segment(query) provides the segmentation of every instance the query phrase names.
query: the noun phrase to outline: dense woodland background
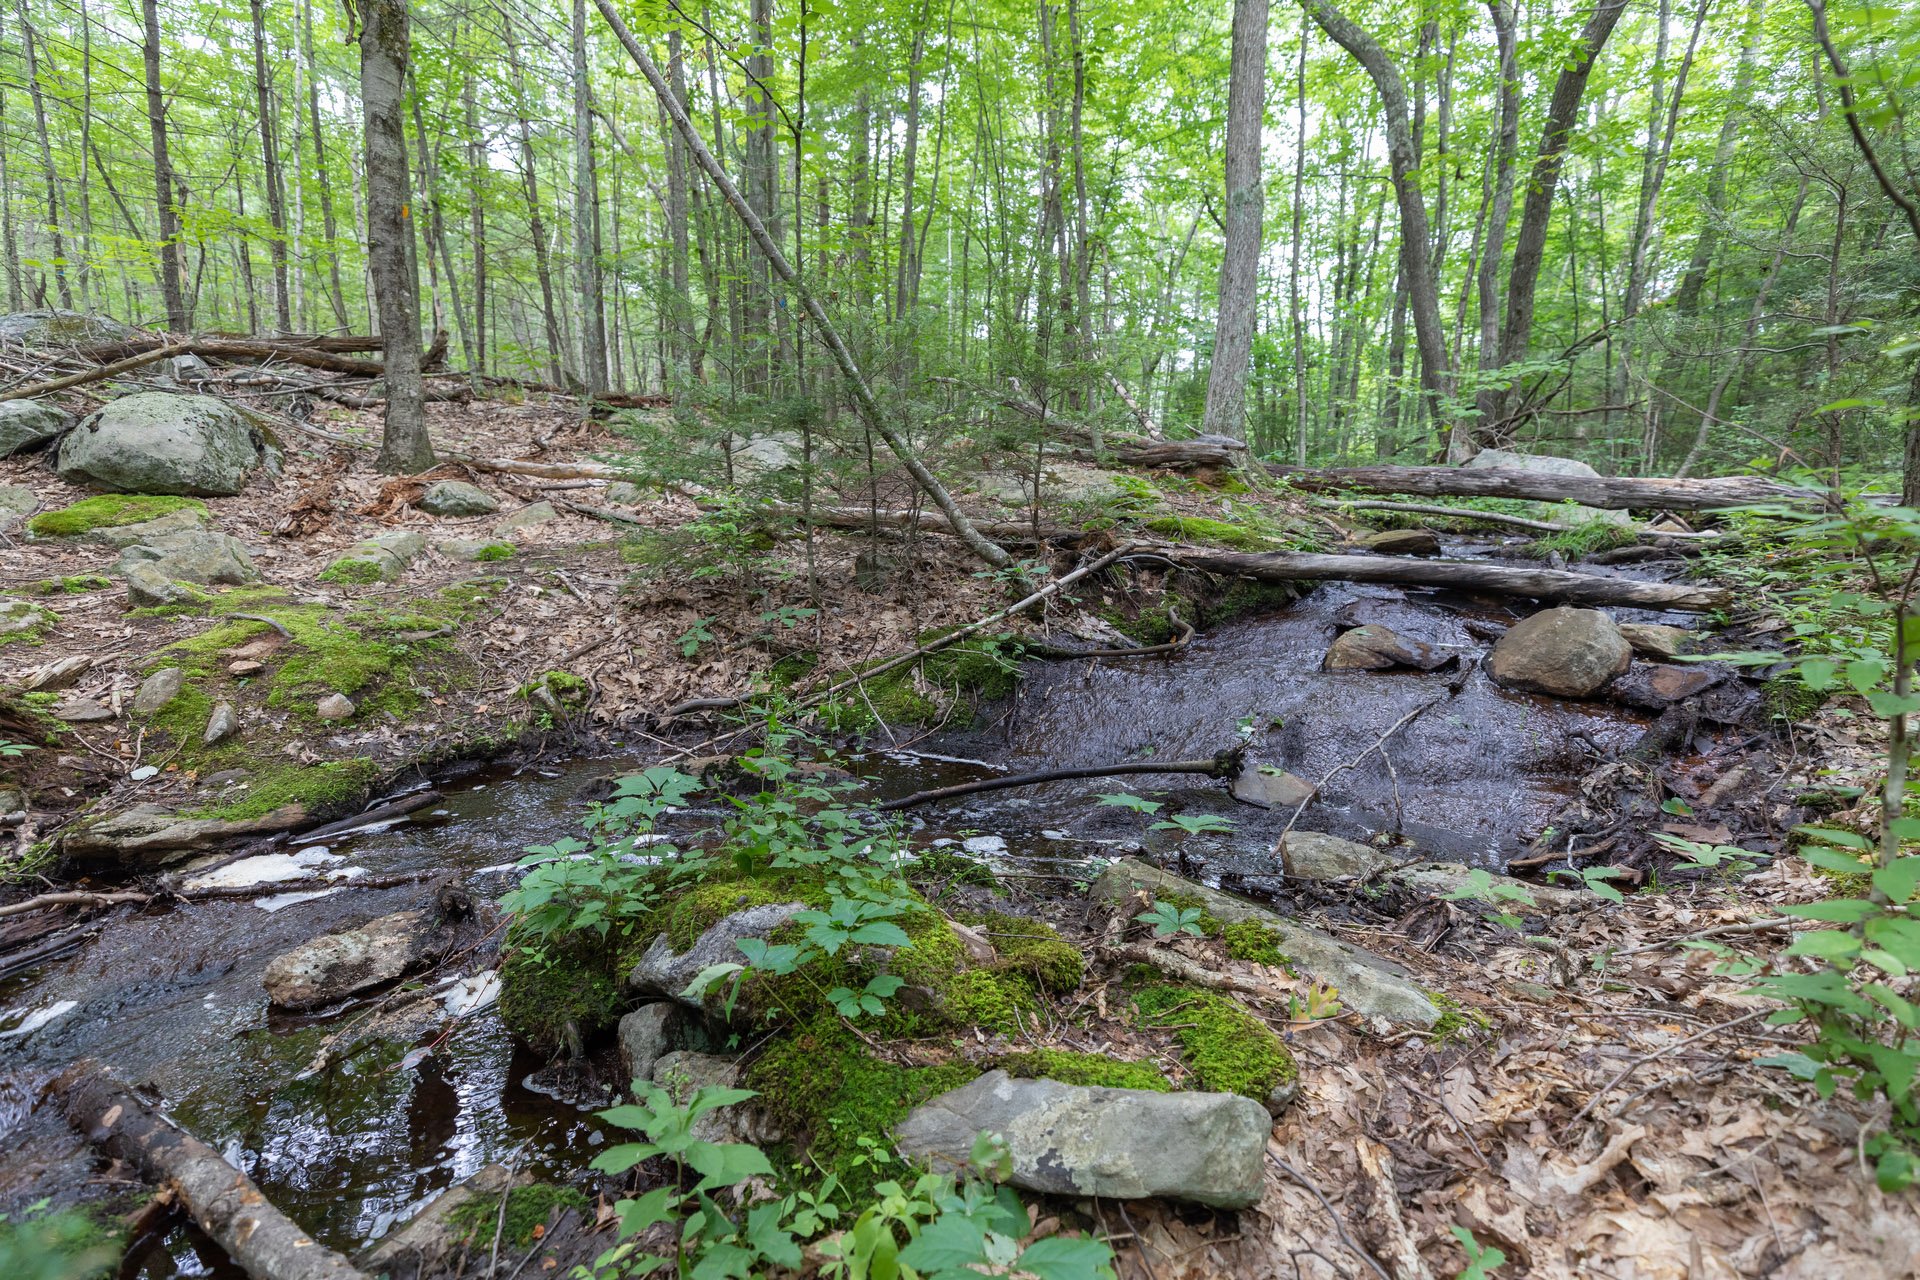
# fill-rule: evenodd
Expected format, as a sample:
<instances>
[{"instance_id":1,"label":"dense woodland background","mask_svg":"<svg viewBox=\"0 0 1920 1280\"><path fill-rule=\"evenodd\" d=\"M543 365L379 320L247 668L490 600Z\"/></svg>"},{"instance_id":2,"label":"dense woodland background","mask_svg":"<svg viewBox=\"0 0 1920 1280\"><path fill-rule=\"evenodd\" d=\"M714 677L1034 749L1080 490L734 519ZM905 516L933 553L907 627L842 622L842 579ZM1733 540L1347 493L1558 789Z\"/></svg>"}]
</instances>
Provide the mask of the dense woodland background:
<instances>
[{"instance_id":1,"label":"dense woodland background","mask_svg":"<svg viewBox=\"0 0 1920 1280\"><path fill-rule=\"evenodd\" d=\"M1920 156L1902 130L1920 60L1920 16L1850 4L1827 15L1790 0L1420 3L1166 5L1139 0L670 3L620 6L712 148L832 315L896 419L922 441L995 422L1226 433L1298 462L1426 461L1492 444L1579 456L1612 473L1895 466L1913 380ZM706 421L845 425L833 372L592 4L413 0L404 104L410 220L424 330L447 332L454 367L601 390L666 391ZM373 332L357 14L327 0L15 0L0 17L0 221L7 308L71 307L180 331Z\"/></svg>"}]
</instances>

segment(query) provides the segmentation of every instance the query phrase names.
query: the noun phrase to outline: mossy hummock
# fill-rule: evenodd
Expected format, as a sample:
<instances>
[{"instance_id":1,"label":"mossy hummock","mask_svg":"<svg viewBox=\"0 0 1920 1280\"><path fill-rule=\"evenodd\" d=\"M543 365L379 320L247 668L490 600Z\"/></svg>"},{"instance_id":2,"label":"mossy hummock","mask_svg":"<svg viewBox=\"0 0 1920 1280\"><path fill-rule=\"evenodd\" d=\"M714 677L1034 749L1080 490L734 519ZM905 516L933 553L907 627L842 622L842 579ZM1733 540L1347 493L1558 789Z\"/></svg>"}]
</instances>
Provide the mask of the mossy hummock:
<instances>
[{"instance_id":1,"label":"mossy hummock","mask_svg":"<svg viewBox=\"0 0 1920 1280\"><path fill-rule=\"evenodd\" d=\"M76 537L96 529L144 523L178 510L189 509L205 512L207 507L199 500L186 497L126 494L105 494L83 499L64 508L38 514L27 522L28 533L36 537L49 538Z\"/></svg>"},{"instance_id":2,"label":"mossy hummock","mask_svg":"<svg viewBox=\"0 0 1920 1280\"><path fill-rule=\"evenodd\" d=\"M1156 984L1138 991L1133 1000L1144 1025L1174 1028L1183 1057L1202 1088L1211 1091L1237 1093L1263 1102L1298 1077L1293 1055L1266 1024L1224 994L1176 984Z\"/></svg>"}]
</instances>

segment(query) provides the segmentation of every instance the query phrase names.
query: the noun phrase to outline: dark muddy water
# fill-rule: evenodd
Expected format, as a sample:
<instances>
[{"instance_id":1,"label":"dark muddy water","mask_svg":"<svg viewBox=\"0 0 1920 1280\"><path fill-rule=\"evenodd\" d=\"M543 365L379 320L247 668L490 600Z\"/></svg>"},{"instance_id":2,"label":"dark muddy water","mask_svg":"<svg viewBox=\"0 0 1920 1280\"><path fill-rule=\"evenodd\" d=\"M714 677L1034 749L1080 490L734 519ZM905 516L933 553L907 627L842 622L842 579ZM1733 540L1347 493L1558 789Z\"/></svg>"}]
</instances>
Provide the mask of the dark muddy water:
<instances>
[{"instance_id":1,"label":"dark muddy water","mask_svg":"<svg viewBox=\"0 0 1920 1280\"><path fill-rule=\"evenodd\" d=\"M456 1018L460 989L440 989L445 1015L416 1045L377 1045L314 1077L299 1078L324 1041L371 1002L306 1020L269 1018L260 976L270 958L311 937L417 903L422 888L344 889L327 897L281 904L264 885L259 898L212 901L114 918L80 951L0 984L0 1211L50 1195L68 1199L97 1174L97 1162L40 1097L46 1083L77 1058L93 1057L155 1092L186 1127L250 1173L272 1199L326 1243L350 1251L378 1238L422 1201L493 1160L563 1179L577 1175L606 1137L581 1099L557 1101L535 1075L545 1064L514 1045L485 1004ZM1488 643L1467 631L1467 620L1513 621L1503 605L1470 598L1331 584L1277 614L1222 626L1175 656L1034 665L1018 697L969 731L873 748L855 762L882 797L1007 772L1135 759L1204 758L1246 736L1250 758L1315 780L1366 750L1410 710L1426 708L1357 767L1340 774L1302 815L1301 827L1355 837L1397 831L1431 855L1496 867L1535 831L1600 754L1631 744L1645 721L1604 703L1563 703L1496 690L1476 666ZM523 849L575 831L589 781L647 763L645 755L618 755L483 773L443 786L448 798L427 819L331 846L319 866L374 875L430 868L461 872L479 894L498 896ZM915 844L954 840L985 858L1021 861L1042 875L1161 836L1146 834L1147 819L1093 800L1120 787L1111 779L993 793L908 811ZM1177 812L1221 814L1236 824L1226 835L1188 837L1186 852L1213 874L1276 875L1271 843L1288 815L1233 803L1218 785L1170 776L1125 779ZM1427 673L1321 673L1319 661L1341 622L1375 622L1458 653L1466 665ZM145 1277L210 1274L221 1264L179 1231L140 1268Z\"/></svg>"}]
</instances>

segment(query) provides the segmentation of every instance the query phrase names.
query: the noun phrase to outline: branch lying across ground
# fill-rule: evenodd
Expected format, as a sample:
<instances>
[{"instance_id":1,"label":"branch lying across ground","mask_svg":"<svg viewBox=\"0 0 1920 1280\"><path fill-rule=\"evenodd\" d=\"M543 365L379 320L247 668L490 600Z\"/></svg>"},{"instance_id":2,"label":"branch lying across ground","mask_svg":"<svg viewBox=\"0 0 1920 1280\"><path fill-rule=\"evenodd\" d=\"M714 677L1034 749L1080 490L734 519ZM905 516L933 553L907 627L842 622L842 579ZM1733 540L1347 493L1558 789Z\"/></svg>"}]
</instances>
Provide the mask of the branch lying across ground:
<instances>
[{"instance_id":1,"label":"branch lying across ground","mask_svg":"<svg viewBox=\"0 0 1920 1280\"><path fill-rule=\"evenodd\" d=\"M1349 491L1447 496L1510 498L1552 502L1573 501L1585 506L1612 509L1712 510L1763 504L1822 505L1826 497L1817 491L1781 484L1761 477L1739 476L1690 480L1624 477L1570 476L1506 468L1403 467L1307 468L1268 463L1265 469L1299 488L1317 492Z\"/></svg>"},{"instance_id":2,"label":"branch lying across ground","mask_svg":"<svg viewBox=\"0 0 1920 1280\"><path fill-rule=\"evenodd\" d=\"M1374 500L1318 498L1313 500L1315 506L1338 510L1376 510L1441 517L1471 522L1503 525L1550 533L1571 532L1576 526L1502 513L1430 504ZM1710 539L1721 536L1711 532L1702 533L1651 529L1643 526L1634 526L1632 530L1636 537L1658 539Z\"/></svg>"},{"instance_id":3,"label":"branch lying across ground","mask_svg":"<svg viewBox=\"0 0 1920 1280\"><path fill-rule=\"evenodd\" d=\"M1468 589L1575 605L1621 605L1705 613L1730 606L1733 594L1724 588L1636 581L1547 569L1525 569L1474 562L1363 555L1337 555L1289 552L1245 553L1174 544L1139 544L1133 555L1155 557L1186 569L1278 583L1317 580L1334 580Z\"/></svg>"},{"instance_id":4,"label":"branch lying across ground","mask_svg":"<svg viewBox=\"0 0 1920 1280\"><path fill-rule=\"evenodd\" d=\"M1199 774L1214 778L1233 777L1241 770L1240 750L1230 750L1205 760L1169 761L1134 761L1113 764L1065 768L987 779L917 792L876 806L880 812L893 811L935 801L983 792L1066 780L1144 774Z\"/></svg>"},{"instance_id":5,"label":"branch lying across ground","mask_svg":"<svg viewBox=\"0 0 1920 1280\"><path fill-rule=\"evenodd\" d=\"M99 1063L85 1059L66 1071L55 1084L63 1112L71 1126L116 1158L136 1167L149 1181L173 1185L197 1225L255 1280L368 1280L347 1258L315 1242L270 1202L244 1173L154 1111L111 1077Z\"/></svg>"}]
</instances>

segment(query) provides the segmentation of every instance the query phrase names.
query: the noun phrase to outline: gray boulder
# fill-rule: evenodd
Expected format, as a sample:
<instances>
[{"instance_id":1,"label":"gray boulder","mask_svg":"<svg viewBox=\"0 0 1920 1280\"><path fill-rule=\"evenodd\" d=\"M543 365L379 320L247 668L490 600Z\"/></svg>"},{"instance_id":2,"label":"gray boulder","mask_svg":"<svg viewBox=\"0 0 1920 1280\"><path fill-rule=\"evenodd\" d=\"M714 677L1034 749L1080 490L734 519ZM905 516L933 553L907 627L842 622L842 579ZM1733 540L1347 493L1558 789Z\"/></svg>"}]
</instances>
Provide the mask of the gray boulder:
<instances>
[{"instance_id":1,"label":"gray boulder","mask_svg":"<svg viewBox=\"0 0 1920 1280\"><path fill-rule=\"evenodd\" d=\"M116 569L124 578L132 566L145 563L170 581L212 585L237 585L253 581L259 576L244 545L229 535L208 531L184 531L161 535L147 542L130 545L121 552Z\"/></svg>"},{"instance_id":2,"label":"gray boulder","mask_svg":"<svg viewBox=\"0 0 1920 1280\"><path fill-rule=\"evenodd\" d=\"M300 1010L316 1008L393 981L414 968L434 960L444 951L445 939L436 938L435 920L428 911L415 909L380 917L357 929L318 937L272 959L262 978L271 1004L281 1009Z\"/></svg>"},{"instance_id":3,"label":"gray boulder","mask_svg":"<svg viewBox=\"0 0 1920 1280\"><path fill-rule=\"evenodd\" d=\"M1670 660L1687 651L1699 638L1696 632L1684 628L1662 624L1640 623L1622 623L1617 625L1621 634L1636 652L1658 659Z\"/></svg>"},{"instance_id":4,"label":"gray boulder","mask_svg":"<svg viewBox=\"0 0 1920 1280\"><path fill-rule=\"evenodd\" d=\"M1290 772L1283 771L1271 773L1249 763L1230 783L1230 794L1237 800L1257 807L1291 809L1297 807L1314 794L1315 788L1311 783Z\"/></svg>"},{"instance_id":5,"label":"gray boulder","mask_svg":"<svg viewBox=\"0 0 1920 1280\"><path fill-rule=\"evenodd\" d=\"M777 431L749 438L732 452L732 463L736 474L751 476L771 471L785 470L798 466L805 444L797 432Z\"/></svg>"},{"instance_id":6,"label":"gray boulder","mask_svg":"<svg viewBox=\"0 0 1920 1280\"><path fill-rule=\"evenodd\" d=\"M617 1026L617 1038L626 1080L651 1079L657 1062L675 1049L685 1029L695 1016L682 1006L669 1000L645 1005L623 1016Z\"/></svg>"},{"instance_id":7,"label":"gray boulder","mask_svg":"<svg viewBox=\"0 0 1920 1280\"><path fill-rule=\"evenodd\" d=\"M86 528L75 534L44 534L36 532L30 525L28 529L28 541L61 541L103 547L118 551L139 543L151 543L170 534L201 531L207 527L209 515L204 506L196 504L166 512L151 519L125 524L104 524Z\"/></svg>"},{"instance_id":8,"label":"gray boulder","mask_svg":"<svg viewBox=\"0 0 1920 1280\"><path fill-rule=\"evenodd\" d=\"M423 510L431 514L450 517L464 517L490 514L498 510L499 504L493 497L475 485L455 480L441 480L430 486L416 503Z\"/></svg>"},{"instance_id":9,"label":"gray boulder","mask_svg":"<svg viewBox=\"0 0 1920 1280\"><path fill-rule=\"evenodd\" d=\"M491 531L496 538L510 538L517 532L549 523L558 518L558 513L550 502L539 501L522 508L496 524Z\"/></svg>"},{"instance_id":10,"label":"gray boulder","mask_svg":"<svg viewBox=\"0 0 1920 1280\"><path fill-rule=\"evenodd\" d=\"M53 621L53 616L48 610L29 601L17 599L0 599L0 636L27 632L46 625Z\"/></svg>"},{"instance_id":11,"label":"gray boulder","mask_svg":"<svg viewBox=\"0 0 1920 1280\"><path fill-rule=\"evenodd\" d=\"M743 1071L737 1059L696 1052L674 1051L657 1058L650 1078L668 1092L675 1102L684 1105L697 1089L706 1087L737 1088ZM744 1142L765 1145L781 1141L786 1136L750 1101L707 1110L693 1122L690 1133L695 1140L715 1143Z\"/></svg>"},{"instance_id":12,"label":"gray boulder","mask_svg":"<svg viewBox=\"0 0 1920 1280\"><path fill-rule=\"evenodd\" d=\"M213 371L206 361L196 354L189 353L168 358L165 364L166 375L173 381L182 385L196 385L213 377Z\"/></svg>"},{"instance_id":13,"label":"gray boulder","mask_svg":"<svg viewBox=\"0 0 1920 1280\"><path fill-rule=\"evenodd\" d=\"M1286 854L1291 866L1293 878L1304 881L1318 881L1369 875L1393 865L1394 859L1372 846L1322 833L1296 830L1285 835Z\"/></svg>"},{"instance_id":14,"label":"gray boulder","mask_svg":"<svg viewBox=\"0 0 1920 1280\"><path fill-rule=\"evenodd\" d=\"M426 551L427 544L423 534L412 530L394 530L362 542L331 563L322 575L323 579L352 582L393 581L399 578L411 562Z\"/></svg>"},{"instance_id":15,"label":"gray boulder","mask_svg":"<svg viewBox=\"0 0 1920 1280\"><path fill-rule=\"evenodd\" d=\"M141 683L132 702L133 715L144 717L151 716L161 710L180 694L185 685L185 671L179 667L165 667L150 674Z\"/></svg>"},{"instance_id":16,"label":"gray boulder","mask_svg":"<svg viewBox=\"0 0 1920 1280\"><path fill-rule=\"evenodd\" d=\"M1277 934L1277 948L1288 957L1295 972L1338 989L1343 1005L1369 1018L1422 1029L1432 1028L1441 1012L1410 972L1401 966L1264 907L1243 900L1132 858L1123 858L1108 866L1092 887L1089 897L1108 904L1127 905L1138 890L1187 896L1224 924L1255 921Z\"/></svg>"},{"instance_id":17,"label":"gray boulder","mask_svg":"<svg viewBox=\"0 0 1920 1280\"><path fill-rule=\"evenodd\" d=\"M1639 709L1656 712L1704 692L1723 682L1727 677L1726 670L1712 666L1655 664L1637 663L1628 674L1613 683L1608 697Z\"/></svg>"},{"instance_id":18,"label":"gray boulder","mask_svg":"<svg viewBox=\"0 0 1920 1280\"><path fill-rule=\"evenodd\" d=\"M135 329L107 317L67 310L47 309L0 315L0 342L16 343L34 349L80 346L126 341L138 335Z\"/></svg>"},{"instance_id":19,"label":"gray boulder","mask_svg":"<svg viewBox=\"0 0 1920 1280\"><path fill-rule=\"evenodd\" d=\"M0 456L6 456L43 445L63 434L72 424L71 416L52 404L33 400L0 401Z\"/></svg>"},{"instance_id":20,"label":"gray boulder","mask_svg":"<svg viewBox=\"0 0 1920 1280\"><path fill-rule=\"evenodd\" d=\"M203 734L203 745L214 745L226 739L238 730L239 724L237 715L231 703L221 702L215 706L209 717L209 721Z\"/></svg>"},{"instance_id":21,"label":"gray boulder","mask_svg":"<svg viewBox=\"0 0 1920 1280\"><path fill-rule=\"evenodd\" d=\"M930 1161L936 1169L951 1170L965 1165L978 1135L990 1131L1004 1136L1012 1161L1011 1185L1034 1193L1117 1199L1163 1197L1230 1209L1248 1208L1260 1198L1271 1118L1260 1102L1234 1094L1153 1091L1075 1086L1047 1079L1014 1079L998 1069L919 1106L894 1129L898 1151L910 1161Z\"/></svg>"},{"instance_id":22,"label":"gray boulder","mask_svg":"<svg viewBox=\"0 0 1920 1280\"><path fill-rule=\"evenodd\" d=\"M1549 455L1529 455L1501 449L1484 449L1462 465L1464 469L1493 469L1526 471L1538 474L1596 478L1599 474L1594 468L1578 460ZM1620 510L1575 506L1570 510L1563 504L1540 503L1535 505L1535 513L1565 521L1570 514L1572 524L1593 521L1624 524L1632 523L1630 512Z\"/></svg>"},{"instance_id":23,"label":"gray boulder","mask_svg":"<svg viewBox=\"0 0 1920 1280\"><path fill-rule=\"evenodd\" d=\"M1497 642L1488 657L1487 668L1493 679L1508 687L1562 697L1583 698L1593 696L1630 667L1633 650L1609 616L1600 610L1561 607L1538 612L1510 628Z\"/></svg>"},{"instance_id":24,"label":"gray boulder","mask_svg":"<svg viewBox=\"0 0 1920 1280\"><path fill-rule=\"evenodd\" d=\"M1361 539L1361 545L1371 552L1385 555L1430 556L1440 554L1441 548L1438 536L1434 532L1424 529L1391 529L1370 534Z\"/></svg>"},{"instance_id":25,"label":"gray boulder","mask_svg":"<svg viewBox=\"0 0 1920 1280\"><path fill-rule=\"evenodd\" d=\"M126 583L129 603L136 607L155 607L192 603L202 598L201 594L183 584L173 581L152 562L140 561L123 566L120 573Z\"/></svg>"},{"instance_id":26,"label":"gray boulder","mask_svg":"<svg viewBox=\"0 0 1920 1280\"><path fill-rule=\"evenodd\" d=\"M750 938L765 940L806 907L800 902L754 906L724 917L701 934L687 951L677 954L664 933L657 937L629 975L628 986L637 993L671 998L699 1009L705 1006L683 994L702 969L716 963L740 963L743 958L736 942ZM717 997L717 990L709 989L708 997Z\"/></svg>"},{"instance_id":27,"label":"gray boulder","mask_svg":"<svg viewBox=\"0 0 1920 1280\"><path fill-rule=\"evenodd\" d=\"M0 485L0 529L5 527L33 513L39 504L38 496L30 489L21 486Z\"/></svg>"},{"instance_id":28,"label":"gray boulder","mask_svg":"<svg viewBox=\"0 0 1920 1280\"><path fill-rule=\"evenodd\" d=\"M117 398L69 432L60 445L55 468L63 479L118 491L154 494L230 495L238 493L252 472L271 459L272 445L250 416L221 400L207 396L144 392Z\"/></svg>"},{"instance_id":29,"label":"gray boulder","mask_svg":"<svg viewBox=\"0 0 1920 1280\"><path fill-rule=\"evenodd\" d=\"M608 484L605 491L606 500L612 504L622 506L638 506L646 500L646 494L640 487L630 481L618 480Z\"/></svg>"},{"instance_id":30,"label":"gray boulder","mask_svg":"<svg viewBox=\"0 0 1920 1280\"><path fill-rule=\"evenodd\" d=\"M1323 665L1326 671L1360 670L1384 670L1396 667L1413 667L1422 670L1432 670L1451 661L1454 655L1438 647L1403 637L1379 624L1367 624L1344 632L1337 636L1327 652Z\"/></svg>"}]
</instances>

